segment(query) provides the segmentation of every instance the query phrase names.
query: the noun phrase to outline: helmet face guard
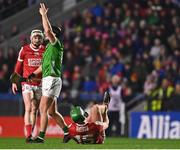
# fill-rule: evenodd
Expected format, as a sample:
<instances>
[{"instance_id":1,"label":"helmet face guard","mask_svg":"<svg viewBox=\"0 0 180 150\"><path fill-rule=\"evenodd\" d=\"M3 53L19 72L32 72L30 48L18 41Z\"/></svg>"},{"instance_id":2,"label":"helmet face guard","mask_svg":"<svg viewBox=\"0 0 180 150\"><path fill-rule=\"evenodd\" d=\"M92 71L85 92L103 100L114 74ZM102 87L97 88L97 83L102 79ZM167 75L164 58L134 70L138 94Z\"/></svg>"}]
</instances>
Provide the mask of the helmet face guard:
<instances>
[{"instance_id":1,"label":"helmet face guard","mask_svg":"<svg viewBox=\"0 0 180 150\"><path fill-rule=\"evenodd\" d=\"M83 122L88 115L87 112L86 112L79 106L74 107L74 106L71 108L70 115L72 119L75 123Z\"/></svg>"}]
</instances>

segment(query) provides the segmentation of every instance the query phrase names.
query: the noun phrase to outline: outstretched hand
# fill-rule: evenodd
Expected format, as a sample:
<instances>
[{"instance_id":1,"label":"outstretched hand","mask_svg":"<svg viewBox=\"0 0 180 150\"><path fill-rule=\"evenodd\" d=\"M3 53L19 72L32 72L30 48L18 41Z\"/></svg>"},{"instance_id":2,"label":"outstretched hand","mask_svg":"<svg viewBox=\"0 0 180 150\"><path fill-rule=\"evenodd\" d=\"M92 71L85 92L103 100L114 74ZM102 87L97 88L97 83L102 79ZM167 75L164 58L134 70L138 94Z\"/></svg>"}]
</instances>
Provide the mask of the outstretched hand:
<instances>
[{"instance_id":1,"label":"outstretched hand","mask_svg":"<svg viewBox=\"0 0 180 150\"><path fill-rule=\"evenodd\" d=\"M44 3L40 3L39 13L42 15L46 15L48 11L48 7L47 9Z\"/></svg>"}]
</instances>

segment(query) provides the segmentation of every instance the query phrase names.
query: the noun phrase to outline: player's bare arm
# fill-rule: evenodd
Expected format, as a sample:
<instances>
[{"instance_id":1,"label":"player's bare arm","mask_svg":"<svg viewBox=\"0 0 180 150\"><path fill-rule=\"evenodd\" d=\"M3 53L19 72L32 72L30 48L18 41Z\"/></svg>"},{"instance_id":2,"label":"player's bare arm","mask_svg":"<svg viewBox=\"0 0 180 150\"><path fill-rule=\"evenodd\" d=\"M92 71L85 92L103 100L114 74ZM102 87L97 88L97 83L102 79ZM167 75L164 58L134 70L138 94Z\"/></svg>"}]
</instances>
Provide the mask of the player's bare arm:
<instances>
[{"instance_id":1,"label":"player's bare arm","mask_svg":"<svg viewBox=\"0 0 180 150\"><path fill-rule=\"evenodd\" d=\"M55 35L52 30L52 28L47 15L48 9L48 7L47 9L44 3L40 3L39 13L41 14L42 19L42 23L44 30L45 34L51 43L55 43L56 39Z\"/></svg>"},{"instance_id":2,"label":"player's bare arm","mask_svg":"<svg viewBox=\"0 0 180 150\"><path fill-rule=\"evenodd\" d=\"M42 65L40 65L33 73L28 76L28 81L30 82L35 81L39 81L42 79L37 78L38 75L42 73Z\"/></svg>"},{"instance_id":3,"label":"player's bare arm","mask_svg":"<svg viewBox=\"0 0 180 150\"><path fill-rule=\"evenodd\" d=\"M35 75L38 75L42 73L42 66L41 64L38 68L38 70L37 68L34 72Z\"/></svg>"},{"instance_id":4,"label":"player's bare arm","mask_svg":"<svg viewBox=\"0 0 180 150\"><path fill-rule=\"evenodd\" d=\"M12 90L13 94L16 94L18 90L17 85L16 83L12 83Z\"/></svg>"},{"instance_id":5,"label":"player's bare arm","mask_svg":"<svg viewBox=\"0 0 180 150\"><path fill-rule=\"evenodd\" d=\"M17 63L16 63L14 72L18 74L22 74L21 73L23 62L18 60L17 59ZM12 90L13 94L16 94L18 90L17 83L12 83Z\"/></svg>"},{"instance_id":6,"label":"player's bare arm","mask_svg":"<svg viewBox=\"0 0 180 150\"><path fill-rule=\"evenodd\" d=\"M104 118L103 123L103 129L106 130L108 128L109 124L109 119L107 113L107 109L105 113L104 112L103 120Z\"/></svg>"},{"instance_id":7,"label":"player's bare arm","mask_svg":"<svg viewBox=\"0 0 180 150\"><path fill-rule=\"evenodd\" d=\"M109 120L107 112L107 106L105 106L105 111L102 115L101 113L103 120L104 121L96 121L95 123L98 125L102 126L101 130L106 130L109 126ZM104 109L104 108L103 107L103 109Z\"/></svg>"}]
</instances>

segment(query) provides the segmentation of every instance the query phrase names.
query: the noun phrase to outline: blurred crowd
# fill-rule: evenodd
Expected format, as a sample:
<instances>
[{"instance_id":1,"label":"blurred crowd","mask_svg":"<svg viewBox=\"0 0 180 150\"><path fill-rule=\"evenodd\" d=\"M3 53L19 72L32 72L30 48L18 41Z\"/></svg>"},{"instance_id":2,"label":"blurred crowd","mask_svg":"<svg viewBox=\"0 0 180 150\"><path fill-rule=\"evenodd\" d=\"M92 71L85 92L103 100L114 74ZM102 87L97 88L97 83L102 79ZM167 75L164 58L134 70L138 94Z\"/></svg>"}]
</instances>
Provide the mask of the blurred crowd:
<instances>
[{"instance_id":1,"label":"blurred crowd","mask_svg":"<svg viewBox=\"0 0 180 150\"><path fill-rule=\"evenodd\" d=\"M2 19L2 21L11 16L19 12L28 7L33 6L31 5L35 4L39 2L39 0L0 0L0 22ZM4 42L5 40L10 38L16 35L20 32L19 29L16 24L12 24L11 27L10 33L5 33L3 32L1 24L0 25L0 43Z\"/></svg>"},{"instance_id":2,"label":"blurred crowd","mask_svg":"<svg viewBox=\"0 0 180 150\"><path fill-rule=\"evenodd\" d=\"M15 14L16 13L17 13L27 7L30 6L36 2L38 0L17 0L19 1L15 0L0 0L0 20L6 19L6 18Z\"/></svg>"},{"instance_id":3,"label":"blurred crowd","mask_svg":"<svg viewBox=\"0 0 180 150\"><path fill-rule=\"evenodd\" d=\"M61 94L62 99L73 102L80 98L84 98L84 94L90 99L98 99L97 93L101 94L109 87L112 76L116 74L121 78L121 83L124 89L124 93L125 97L128 101L139 94L143 92L148 102L147 108L146 109L155 111L172 109L176 109L176 105L172 102L176 101L180 104L180 25L179 6L176 1L170 0L109 0L102 5L96 4L89 9L85 9L81 15L78 11L72 12L71 19L65 21L62 25L64 29L63 38L64 46L65 50L63 62L63 90ZM9 76L12 71L17 58L16 50L10 48L8 52L8 57L4 58L2 53L0 50L0 86L0 92L6 92L10 91L10 85L8 81ZM94 97L89 97L88 93L94 94ZM61 25L62 22L58 21L57 24Z\"/></svg>"}]
</instances>

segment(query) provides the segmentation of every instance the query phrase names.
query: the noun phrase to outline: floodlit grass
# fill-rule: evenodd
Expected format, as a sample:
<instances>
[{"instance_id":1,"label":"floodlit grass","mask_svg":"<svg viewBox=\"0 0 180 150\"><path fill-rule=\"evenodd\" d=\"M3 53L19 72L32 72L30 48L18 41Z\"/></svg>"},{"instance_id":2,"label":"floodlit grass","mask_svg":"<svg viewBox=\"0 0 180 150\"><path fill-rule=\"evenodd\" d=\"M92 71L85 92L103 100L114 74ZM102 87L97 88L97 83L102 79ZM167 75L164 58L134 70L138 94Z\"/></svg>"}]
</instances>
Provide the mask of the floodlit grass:
<instances>
[{"instance_id":1,"label":"floodlit grass","mask_svg":"<svg viewBox=\"0 0 180 150\"><path fill-rule=\"evenodd\" d=\"M77 144L73 141L69 141L71 142L64 144L63 142L62 144L62 139L54 138L47 138L44 144L34 144L36 143L31 144L27 144L25 143L25 139L21 138L0 138L0 148L3 149L144 149L170 149L179 149L180 147L180 140L159 140L155 139L153 140L147 140L143 139L143 140L138 139L118 138L108 138L106 139L104 144L89 144L85 145Z\"/></svg>"}]
</instances>

